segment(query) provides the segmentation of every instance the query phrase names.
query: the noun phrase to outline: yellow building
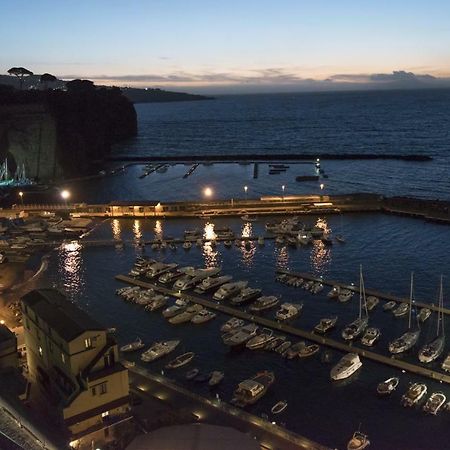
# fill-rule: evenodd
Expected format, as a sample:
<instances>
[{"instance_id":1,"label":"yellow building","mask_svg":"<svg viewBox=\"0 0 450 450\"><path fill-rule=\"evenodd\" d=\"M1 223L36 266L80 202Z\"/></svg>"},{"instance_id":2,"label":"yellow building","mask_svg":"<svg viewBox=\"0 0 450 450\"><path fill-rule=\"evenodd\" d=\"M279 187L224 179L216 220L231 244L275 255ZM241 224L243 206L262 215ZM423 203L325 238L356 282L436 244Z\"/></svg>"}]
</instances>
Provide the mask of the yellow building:
<instances>
[{"instance_id":1,"label":"yellow building","mask_svg":"<svg viewBox=\"0 0 450 450\"><path fill-rule=\"evenodd\" d=\"M118 425L129 419L129 386L127 369L119 362L117 344L104 327L54 289L40 289L29 292L22 299L23 321L28 366L31 378L39 383L49 397L58 399L60 420L68 430L74 447L84 443L107 441L117 437Z\"/></svg>"}]
</instances>

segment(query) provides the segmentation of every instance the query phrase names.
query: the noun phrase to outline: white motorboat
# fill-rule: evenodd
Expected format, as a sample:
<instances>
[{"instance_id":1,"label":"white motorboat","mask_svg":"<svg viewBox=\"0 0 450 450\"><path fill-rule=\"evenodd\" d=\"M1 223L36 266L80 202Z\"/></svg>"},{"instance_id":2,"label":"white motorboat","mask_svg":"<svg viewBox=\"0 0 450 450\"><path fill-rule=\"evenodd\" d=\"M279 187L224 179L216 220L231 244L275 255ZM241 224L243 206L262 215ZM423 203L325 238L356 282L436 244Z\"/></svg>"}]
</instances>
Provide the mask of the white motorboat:
<instances>
[{"instance_id":1,"label":"white motorboat","mask_svg":"<svg viewBox=\"0 0 450 450\"><path fill-rule=\"evenodd\" d=\"M148 269L146 273L146 277L151 279L156 278L157 278L164 273L170 271L174 269L179 265L175 263L172 263L166 264L161 262L157 262L152 265L148 267Z\"/></svg>"},{"instance_id":2,"label":"white motorboat","mask_svg":"<svg viewBox=\"0 0 450 450\"><path fill-rule=\"evenodd\" d=\"M275 306L279 303L279 299L275 296L263 296L258 298L255 302L250 305L249 310L249 311L254 312L258 312L266 310L271 308Z\"/></svg>"},{"instance_id":3,"label":"white motorboat","mask_svg":"<svg viewBox=\"0 0 450 450\"><path fill-rule=\"evenodd\" d=\"M377 386L377 393L381 395L389 395L393 392L394 392L397 387L399 383L399 378L397 377L392 377L380 383Z\"/></svg>"},{"instance_id":4,"label":"white motorboat","mask_svg":"<svg viewBox=\"0 0 450 450\"><path fill-rule=\"evenodd\" d=\"M193 288L207 277L211 277L219 273L221 269L219 268L210 268L206 269L197 269L176 280L173 286L175 290L184 291Z\"/></svg>"},{"instance_id":5,"label":"white motorboat","mask_svg":"<svg viewBox=\"0 0 450 450\"><path fill-rule=\"evenodd\" d=\"M347 445L347 450L361 450L367 448L370 444L370 442L367 435L364 434L359 431L356 431L350 440Z\"/></svg>"},{"instance_id":6,"label":"white motorboat","mask_svg":"<svg viewBox=\"0 0 450 450\"><path fill-rule=\"evenodd\" d=\"M431 313L431 309L424 307L422 308L421 308L418 315L417 316L418 321L422 323L424 322L430 317Z\"/></svg>"},{"instance_id":7,"label":"white motorboat","mask_svg":"<svg viewBox=\"0 0 450 450\"><path fill-rule=\"evenodd\" d=\"M275 338L272 330L267 328L263 328L260 333L259 333L246 342L246 348L253 350L262 348L271 341Z\"/></svg>"},{"instance_id":8,"label":"white motorboat","mask_svg":"<svg viewBox=\"0 0 450 450\"><path fill-rule=\"evenodd\" d=\"M401 303L397 308L392 311L394 316L397 317L403 317L407 315L409 311L410 308L408 303Z\"/></svg>"},{"instance_id":9,"label":"white motorboat","mask_svg":"<svg viewBox=\"0 0 450 450\"><path fill-rule=\"evenodd\" d=\"M232 298L230 302L234 305L239 305L244 304L253 300L259 297L261 293L261 289L246 287L235 297Z\"/></svg>"},{"instance_id":10,"label":"white motorboat","mask_svg":"<svg viewBox=\"0 0 450 450\"><path fill-rule=\"evenodd\" d=\"M338 317L336 316L332 318L322 318L318 324L314 327L314 331L321 334L324 334L330 330L335 327Z\"/></svg>"},{"instance_id":11,"label":"white motorboat","mask_svg":"<svg viewBox=\"0 0 450 450\"><path fill-rule=\"evenodd\" d=\"M342 357L338 364L331 369L330 376L332 380L341 380L349 377L359 369L363 365L358 355L354 353L348 353Z\"/></svg>"},{"instance_id":12,"label":"white motorboat","mask_svg":"<svg viewBox=\"0 0 450 450\"><path fill-rule=\"evenodd\" d=\"M146 310L151 311L155 311L165 306L169 298L168 296L165 296L161 294L154 296L152 300L145 308Z\"/></svg>"},{"instance_id":13,"label":"white motorboat","mask_svg":"<svg viewBox=\"0 0 450 450\"><path fill-rule=\"evenodd\" d=\"M268 388L272 385L275 380L274 372L264 371L258 373L253 377L240 383L234 393L231 403L237 406L243 407L249 404L254 404L258 400L266 393Z\"/></svg>"},{"instance_id":14,"label":"white motorboat","mask_svg":"<svg viewBox=\"0 0 450 450\"><path fill-rule=\"evenodd\" d=\"M203 280L202 281L196 288L194 291L197 293L201 294L207 292L207 291L218 287L224 284L229 282L232 278L232 276L224 275L225 276L213 277L208 277Z\"/></svg>"},{"instance_id":15,"label":"white motorboat","mask_svg":"<svg viewBox=\"0 0 450 450\"><path fill-rule=\"evenodd\" d=\"M379 303L379 298L375 296L368 296L366 300L366 307L369 312L371 312Z\"/></svg>"},{"instance_id":16,"label":"white motorboat","mask_svg":"<svg viewBox=\"0 0 450 450\"><path fill-rule=\"evenodd\" d=\"M236 347L244 344L254 336L256 335L259 328L256 324L251 323L239 329L234 333L228 333L222 337L224 344L232 347Z\"/></svg>"},{"instance_id":17,"label":"white motorboat","mask_svg":"<svg viewBox=\"0 0 450 450\"><path fill-rule=\"evenodd\" d=\"M438 306L437 322L437 326L436 337L430 342L426 344L420 349L419 354L419 361L423 363L429 363L437 359L441 355L444 350L445 346L445 331L444 326L445 320L443 310L443 290L442 277L441 275L440 284Z\"/></svg>"},{"instance_id":18,"label":"white motorboat","mask_svg":"<svg viewBox=\"0 0 450 450\"><path fill-rule=\"evenodd\" d=\"M223 301L235 296L241 292L247 285L249 281L239 281L237 282L233 282L224 284L214 293L213 298L214 300Z\"/></svg>"},{"instance_id":19,"label":"white motorboat","mask_svg":"<svg viewBox=\"0 0 450 450\"><path fill-rule=\"evenodd\" d=\"M390 311L394 308L396 307L397 303L395 301L391 300L383 305L383 311Z\"/></svg>"},{"instance_id":20,"label":"white motorboat","mask_svg":"<svg viewBox=\"0 0 450 450\"><path fill-rule=\"evenodd\" d=\"M434 392L428 399L425 404L424 403L423 409L425 412L436 416L446 402L446 397L444 393L440 392Z\"/></svg>"},{"instance_id":21,"label":"white motorboat","mask_svg":"<svg viewBox=\"0 0 450 450\"><path fill-rule=\"evenodd\" d=\"M158 280L160 283L165 284L171 283L175 281L177 279L181 277L186 275L188 273L194 271L194 268L189 266L190 267L183 267L178 269L174 271L170 271L166 272L159 277Z\"/></svg>"},{"instance_id":22,"label":"white motorboat","mask_svg":"<svg viewBox=\"0 0 450 450\"><path fill-rule=\"evenodd\" d=\"M313 355L319 351L321 347L317 344L308 344L310 345L305 345L301 347L298 353L298 357L301 358L305 358Z\"/></svg>"},{"instance_id":23,"label":"white motorboat","mask_svg":"<svg viewBox=\"0 0 450 450\"><path fill-rule=\"evenodd\" d=\"M285 357L288 359L292 359L298 356L300 351L306 346L306 344L303 340L292 345L287 349L285 353Z\"/></svg>"},{"instance_id":24,"label":"white motorboat","mask_svg":"<svg viewBox=\"0 0 450 450\"><path fill-rule=\"evenodd\" d=\"M170 340L168 341L164 341L155 343L147 350L141 355L141 360L145 362L151 362L164 356L171 352L177 347L180 342L179 340Z\"/></svg>"},{"instance_id":25,"label":"white motorboat","mask_svg":"<svg viewBox=\"0 0 450 450\"><path fill-rule=\"evenodd\" d=\"M402 397L401 401L402 405L406 407L410 407L416 404L426 395L427 391L427 386L422 383L415 383L410 386L408 390Z\"/></svg>"},{"instance_id":26,"label":"white motorboat","mask_svg":"<svg viewBox=\"0 0 450 450\"><path fill-rule=\"evenodd\" d=\"M398 354L408 350L414 346L418 340L420 335L420 329L412 330L411 325L411 315L413 299L414 294L413 290L414 276L411 272L410 297L410 301L408 311L409 311L408 330L401 336L390 343L389 344L389 349L390 353L394 354Z\"/></svg>"},{"instance_id":27,"label":"white motorboat","mask_svg":"<svg viewBox=\"0 0 450 450\"><path fill-rule=\"evenodd\" d=\"M128 344L122 346L120 349L121 352L133 352L138 350L144 347L145 344L144 344L140 338L137 338L136 340Z\"/></svg>"},{"instance_id":28,"label":"white motorboat","mask_svg":"<svg viewBox=\"0 0 450 450\"><path fill-rule=\"evenodd\" d=\"M229 332L234 329L244 326L245 323L244 320L234 317L233 317L223 324L220 330L221 332L225 333Z\"/></svg>"},{"instance_id":29,"label":"white motorboat","mask_svg":"<svg viewBox=\"0 0 450 450\"><path fill-rule=\"evenodd\" d=\"M180 324L188 322L204 308L199 304L195 304L190 306L184 311L179 314L178 314L173 317L169 318L169 323L174 324Z\"/></svg>"},{"instance_id":30,"label":"white motorboat","mask_svg":"<svg viewBox=\"0 0 450 450\"><path fill-rule=\"evenodd\" d=\"M201 324L209 321L215 318L217 314L213 312L206 309L203 309L193 317L191 318L191 322L195 324Z\"/></svg>"},{"instance_id":31,"label":"white motorboat","mask_svg":"<svg viewBox=\"0 0 450 450\"><path fill-rule=\"evenodd\" d=\"M367 327L362 338L361 339L361 343L366 346L372 346L377 342L380 337L381 333L379 329L374 327L369 327L368 329Z\"/></svg>"},{"instance_id":32,"label":"white motorboat","mask_svg":"<svg viewBox=\"0 0 450 450\"><path fill-rule=\"evenodd\" d=\"M354 292L352 290L344 288L341 288L338 295L338 298L341 303L345 303L349 301L352 297L354 294Z\"/></svg>"},{"instance_id":33,"label":"white motorboat","mask_svg":"<svg viewBox=\"0 0 450 450\"><path fill-rule=\"evenodd\" d=\"M168 318L169 318L173 317L182 312L187 308L188 302L182 299L177 299L174 305L171 306L165 309L162 313L163 317Z\"/></svg>"},{"instance_id":34,"label":"white motorboat","mask_svg":"<svg viewBox=\"0 0 450 450\"><path fill-rule=\"evenodd\" d=\"M187 364L194 358L195 354L196 353L190 352L188 352L178 356L173 360L168 363L165 367L167 369L173 369L181 367Z\"/></svg>"},{"instance_id":35,"label":"white motorboat","mask_svg":"<svg viewBox=\"0 0 450 450\"><path fill-rule=\"evenodd\" d=\"M301 312L303 307L303 303L300 304L285 303L281 304L280 308L275 315L277 320L284 321L286 321L294 318L298 316Z\"/></svg>"}]
</instances>

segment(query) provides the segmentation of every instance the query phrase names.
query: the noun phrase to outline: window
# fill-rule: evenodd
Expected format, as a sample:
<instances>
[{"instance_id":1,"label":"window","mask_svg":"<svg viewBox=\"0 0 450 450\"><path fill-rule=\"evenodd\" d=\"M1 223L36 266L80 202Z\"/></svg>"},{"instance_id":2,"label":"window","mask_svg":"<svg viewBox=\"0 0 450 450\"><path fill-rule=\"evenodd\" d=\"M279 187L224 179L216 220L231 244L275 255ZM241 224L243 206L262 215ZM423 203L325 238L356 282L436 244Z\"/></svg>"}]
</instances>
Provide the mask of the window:
<instances>
[{"instance_id":1,"label":"window","mask_svg":"<svg viewBox=\"0 0 450 450\"><path fill-rule=\"evenodd\" d=\"M92 348L92 342L91 338L87 338L84 340L85 346L85 348L88 349Z\"/></svg>"},{"instance_id":2,"label":"window","mask_svg":"<svg viewBox=\"0 0 450 450\"><path fill-rule=\"evenodd\" d=\"M108 416L109 416L109 411L104 412L102 414L102 418L104 418Z\"/></svg>"},{"instance_id":3,"label":"window","mask_svg":"<svg viewBox=\"0 0 450 450\"><path fill-rule=\"evenodd\" d=\"M39 346L38 352L39 350L39 354L42 358L43 354L43 351L41 346Z\"/></svg>"},{"instance_id":4,"label":"window","mask_svg":"<svg viewBox=\"0 0 450 450\"><path fill-rule=\"evenodd\" d=\"M99 384L100 395L106 394L107 392L107 385L106 387L107 383L106 382Z\"/></svg>"},{"instance_id":5,"label":"window","mask_svg":"<svg viewBox=\"0 0 450 450\"><path fill-rule=\"evenodd\" d=\"M61 359L64 364L65 362L65 357L64 353L61 353Z\"/></svg>"}]
</instances>

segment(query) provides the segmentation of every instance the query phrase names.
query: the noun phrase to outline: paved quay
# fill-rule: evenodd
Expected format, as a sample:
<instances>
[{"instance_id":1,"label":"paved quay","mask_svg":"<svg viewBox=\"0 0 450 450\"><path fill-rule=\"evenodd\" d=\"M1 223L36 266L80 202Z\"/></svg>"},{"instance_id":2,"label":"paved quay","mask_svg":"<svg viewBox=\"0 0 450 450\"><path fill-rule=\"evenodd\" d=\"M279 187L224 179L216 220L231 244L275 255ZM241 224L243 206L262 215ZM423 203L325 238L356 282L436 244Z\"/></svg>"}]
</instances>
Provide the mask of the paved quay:
<instances>
[{"instance_id":1,"label":"paved quay","mask_svg":"<svg viewBox=\"0 0 450 450\"><path fill-rule=\"evenodd\" d=\"M131 382L133 387L145 395L149 395L159 398L164 398L164 401L169 403L178 409L185 408L190 409L199 420L208 423L232 427L256 437L262 448L276 450L297 450L301 449L316 450L327 450L328 448L259 417L248 413L241 409L235 408L217 398L212 399L200 396L176 384L165 376L153 373L141 367L131 365L124 362L128 369Z\"/></svg>"},{"instance_id":2,"label":"paved quay","mask_svg":"<svg viewBox=\"0 0 450 450\"><path fill-rule=\"evenodd\" d=\"M439 372L398 359L384 355L338 341L295 327L256 315L252 315L241 310L222 304L213 302L192 294L182 294L167 288L151 283L123 275L117 275L116 279L123 282L149 289L153 289L162 293L176 297L181 297L190 301L231 316L237 317L278 331L285 334L289 334L298 337L344 352L353 352L363 357L398 369L403 370L435 380L450 384L450 375Z\"/></svg>"}]
</instances>

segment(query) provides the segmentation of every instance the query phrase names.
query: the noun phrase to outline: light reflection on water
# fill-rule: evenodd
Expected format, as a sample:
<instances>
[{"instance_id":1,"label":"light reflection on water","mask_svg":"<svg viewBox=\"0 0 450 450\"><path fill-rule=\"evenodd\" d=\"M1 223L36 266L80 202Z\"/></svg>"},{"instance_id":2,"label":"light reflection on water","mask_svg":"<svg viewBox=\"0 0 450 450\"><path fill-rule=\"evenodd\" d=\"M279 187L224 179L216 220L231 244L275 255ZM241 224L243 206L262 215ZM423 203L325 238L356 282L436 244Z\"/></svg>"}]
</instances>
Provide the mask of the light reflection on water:
<instances>
[{"instance_id":1,"label":"light reflection on water","mask_svg":"<svg viewBox=\"0 0 450 450\"><path fill-rule=\"evenodd\" d=\"M330 247L325 246L325 244L320 240L314 240L312 246L311 257L310 255L311 264L314 274L319 275L323 275L327 267L331 262L332 258L331 257L331 251Z\"/></svg>"},{"instance_id":2,"label":"light reflection on water","mask_svg":"<svg viewBox=\"0 0 450 450\"><path fill-rule=\"evenodd\" d=\"M219 265L219 261L218 257L219 253L217 249L210 243L212 242L206 242L203 244L202 251L202 255L203 253L205 267L209 268L214 267L218 267Z\"/></svg>"},{"instance_id":3,"label":"light reflection on water","mask_svg":"<svg viewBox=\"0 0 450 450\"><path fill-rule=\"evenodd\" d=\"M250 222L246 222L242 227L242 229L241 233L242 237L247 238L252 236L253 228L251 223Z\"/></svg>"},{"instance_id":4,"label":"light reflection on water","mask_svg":"<svg viewBox=\"0 0 450 450\"><path fill-rule=\"evenodd\" d=\"M58 252L59 254L59 265L58 269L59 275L57 284L62 284L58 287L63 287L64 291L68 293L70 298L72 298L80 293L84 284L84 279L82 271L83 262L82 255L82 245L77 241L70 241L72 242L63 243L60 247Z\"/></svg>"},{"instance_id":5,"label":"light reflection on water","mask_svg":"<svg viewBox=\"0 0 450 450\"><path fill-rule=\"evenodd\" d=\"M275 247L274 250L275 255L276 267L278 269L288 269L289 267L289 254L288 250L286 246L281 246L283 247Z\"/></svg>"},{"instance_id":6,"label":"light reflection on water","mask_svg":"<svg viewBox=\"0 0 450 450\"><path fill-rule=\"evenodd\" d=\"M113 219L111 222L112 233L114 241L115 240L121 240L121 224L120 220L116 219Z\"/></svg>"},{"instance_id":7,"label":"light reflection on water","mask_svg":"<svg viewBox=\"0 0 450 450\"><path fill-rule=\"evenodd\" d=\"M207 222L204 227L204 231L203 235L204 239L211 240L213 240L217 238L217 236L214 230L215 225L213 223Z\"/></svg>"},{"instance_id":8,"label":"light reflection on water","mask_svg":"<svg viewBox=\"0 0 450 450\"><path fill-rule=\"evenodd\" d=\"M155 226L154 229L154 236L155 240L162 240L163 238L163 230L162 223L160 220L156 220Z\"/></svg>"},{"instance_id":9,"label":"light reflection on water","mask_svg":"<svg viewBox=\"0 0 450 450\"><path fill-rule=\"evenodd\" d=\"M143 235L142 231L141 230L141 225L140 220L135 219L133 225L133 232L135 241L138 242L142 239Z\"/></svg>"}]
</instances>

